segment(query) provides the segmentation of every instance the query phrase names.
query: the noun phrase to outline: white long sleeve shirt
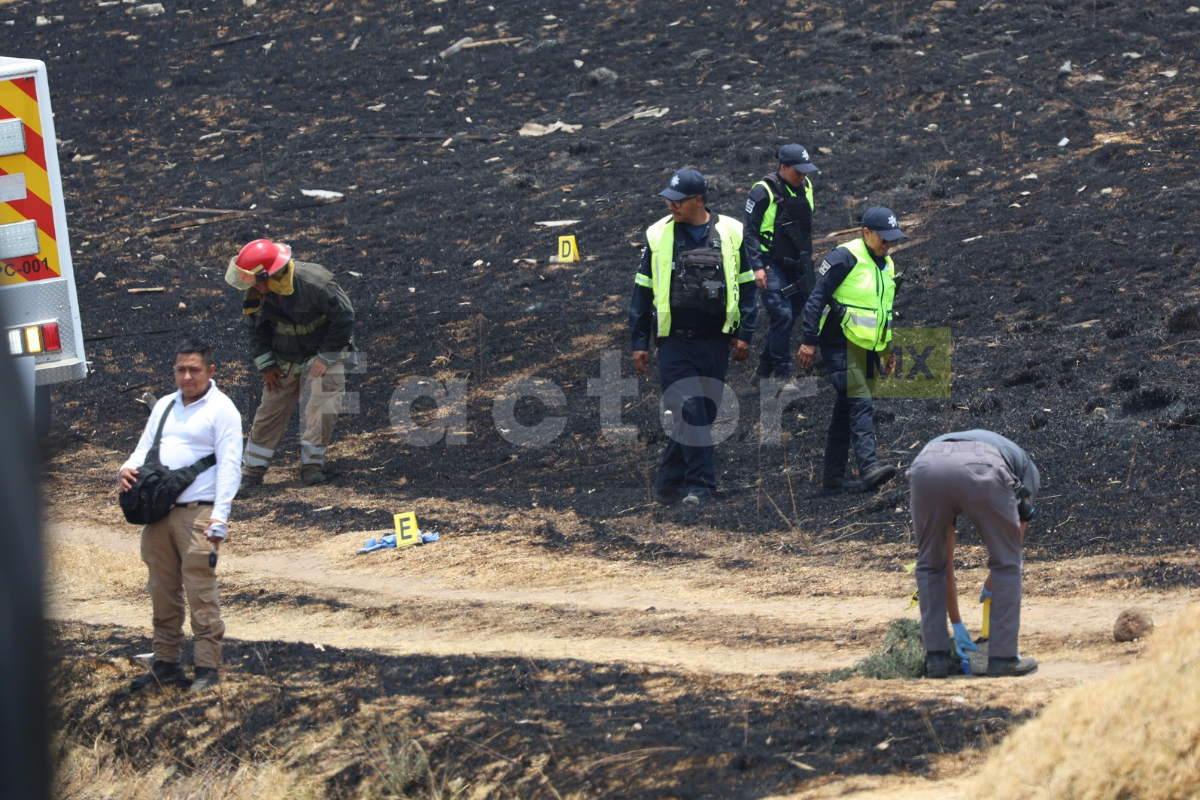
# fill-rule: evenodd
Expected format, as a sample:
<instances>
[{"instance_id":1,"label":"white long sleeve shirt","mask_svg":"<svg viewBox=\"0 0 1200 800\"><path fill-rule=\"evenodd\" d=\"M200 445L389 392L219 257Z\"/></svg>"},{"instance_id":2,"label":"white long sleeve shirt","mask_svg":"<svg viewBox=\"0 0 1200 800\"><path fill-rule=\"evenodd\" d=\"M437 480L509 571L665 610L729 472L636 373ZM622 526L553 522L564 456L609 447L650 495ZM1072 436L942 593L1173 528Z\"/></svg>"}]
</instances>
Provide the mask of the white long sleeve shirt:
<instances>
[{"instance_id":1,"label":"white long sleeve shirt","mask_svg":"<svg viewBox=\"0 0 1200 800\"><path fill-rule=\"evenodd\" d=\"M239 487L241 473L242 433L241 416L231 400L218 389L215 382L210 382L210 387L204 396L185 406L178 391L160 399L152 411L136 449L121 468L137 469L142 466L151 447L162 415L169 404L175 401L165 425L160 445L160 460L168 469L181 469L208 455L215 454L217 463L199 474L196 479L177 499L178 503L213 502L212 518L228 524L231 503Z\"/></svg>"}]
</instances>

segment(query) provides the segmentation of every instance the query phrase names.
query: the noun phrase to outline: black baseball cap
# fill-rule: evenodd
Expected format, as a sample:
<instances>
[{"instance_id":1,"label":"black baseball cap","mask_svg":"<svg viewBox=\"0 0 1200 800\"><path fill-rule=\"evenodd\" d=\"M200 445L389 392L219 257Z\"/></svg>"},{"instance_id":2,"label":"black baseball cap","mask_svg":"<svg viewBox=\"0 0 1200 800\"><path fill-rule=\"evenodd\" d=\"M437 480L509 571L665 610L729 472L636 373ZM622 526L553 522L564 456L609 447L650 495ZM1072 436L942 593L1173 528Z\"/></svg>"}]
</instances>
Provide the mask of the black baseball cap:
<instances>
[{"instance_id":1,"label":"black baseball cap","mask_svg":"<svg viewBox=\"0 0 1200 800\"><path fill-rule=\"evenodd\" d=\"M908 238L899 227L896 215L889 209L885 207L872 207L865 212L862 218L862 226L874 230L884 241L895 241Z\"/></svg>"},{"instance_id":2,"label":"black baseball cap","mask_svg":"<svg viewBox=\"0 0 1200 800\"><path fill-rule=\"evenodd\" d=\"M803 146L793 143L781 147L776 157L780 163L790 166L802 173L809 173L818 171L818 167L812 163L809 154Z\"/></svg>"},{"instance_id":3,"label":"black baseball cap","mask_svg":"<svg viewBox=\"0 0 1200 800\"><path fill-rule=\"evenodd\" d=\"M673 201L680 201L687 197L695 195L706 195L708 187L707 180L699 171L689 168L679 169L674 173L667 188L660 192L659 195Z\"/></svg>"}]
</instances>

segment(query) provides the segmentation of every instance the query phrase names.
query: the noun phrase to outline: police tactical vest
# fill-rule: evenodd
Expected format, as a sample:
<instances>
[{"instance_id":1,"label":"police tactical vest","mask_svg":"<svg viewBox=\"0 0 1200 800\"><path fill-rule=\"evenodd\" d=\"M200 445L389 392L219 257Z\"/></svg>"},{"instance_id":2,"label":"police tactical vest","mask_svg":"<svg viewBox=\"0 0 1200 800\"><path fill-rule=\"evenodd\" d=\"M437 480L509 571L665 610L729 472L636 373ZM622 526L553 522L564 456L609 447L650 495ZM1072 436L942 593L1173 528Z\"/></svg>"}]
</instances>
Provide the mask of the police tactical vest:
<instances>
[{"instance_id":1,"label":"police tactical vest","mask_svg":"<svg viewBox=\"0 0 1200 800\"><path fill-rule=\"evenodd\" d=\"M841 321L841 329L848 341L866 350L882 352L887 350L892 337L891 325L895 286L893 277L894 267L891 257L886 257L884 268L877 267L864 239L860 239L841 246L856 259L856 263L843 281L833 293L833 299L845 308ZM828 305L823 311L819 330L823 327L829 313Z\"/></svg>"},{"instance_id":2,"label":"police tactical vest","mask_svg":"<svg viewBox=\"0 0 1200 800\"><path fill-rule=\"evenodd\" d=\"M709 245L678 250L673 263L669 294L669 303L672 311L694 311L717 316L723 315L724 309L725 285L719 232L710 228Z\"/></svg>"},{"instance_id":3,"label":"police tactical vest","mask_svg":"<svg viewBox=\"0 0 1200 800\"><path fill-rule=\"evenodd\" d=\"M657 320L657 336L661 338L669 335L671 328L672 308L686 308L675 303L680 301L704 303L704 307L696 310L710 310L714 299L716 313L724 316L721 332L728 334L736 330L739 323L740 280L749 279L746 274L737 273L742 236L742 226L733 219L712 213L711 239L716 246L684 249L676 259L674 219L668 215L648 228L646 234L651 256L651 283ZM720 255L719 273L713 269L714 256ZM719 290L719 299L709 297L714 290Z\"/></svg>"},{"instance_id":4,"label":"police tactical vest","mask_svg":"<svg viewBox=\"0 0 1200 800\"><path fill-rule=\"evenodd\" d=\"M783 259L796 259L811 250L812 213L815 209L811 181L804 181L805 194L803 198L796 194L794 189L774 173L763 178L752 187L764 186L771 202L763 216L759 233L762 251L769 254L777 263L782 263Z\"/></svg>"}]
</instances>

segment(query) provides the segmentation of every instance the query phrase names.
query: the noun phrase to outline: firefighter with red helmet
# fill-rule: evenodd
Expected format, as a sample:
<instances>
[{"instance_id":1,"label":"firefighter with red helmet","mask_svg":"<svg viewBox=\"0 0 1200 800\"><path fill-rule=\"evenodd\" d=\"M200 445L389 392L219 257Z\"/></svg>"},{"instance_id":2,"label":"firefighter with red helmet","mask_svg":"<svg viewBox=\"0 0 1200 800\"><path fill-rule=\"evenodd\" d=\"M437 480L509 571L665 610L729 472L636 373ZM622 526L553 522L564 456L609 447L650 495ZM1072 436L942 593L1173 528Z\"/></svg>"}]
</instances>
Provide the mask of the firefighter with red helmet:
<instances>
[{"instance_id":1,"label":"firefighter with red helmet","mask_svg":"<svg viewBox=\"0 0 1200 800\"><path fill-rule=\"evenodd\" d=\"M304 429L300 443L301 477L306 486L326 482L326 455L344 393L346 369L356 363L353 335L355 312L347 295L327 269L318 264L294 260L289 246L260 238L245 245L229 263L225 281L244 292L243 307L251 354L264 382L263 396L254 418L242 463L241 491L260 486L297 407L305 380L311 384L311 395L304 411Z\"/></svg>"}]
</instances>

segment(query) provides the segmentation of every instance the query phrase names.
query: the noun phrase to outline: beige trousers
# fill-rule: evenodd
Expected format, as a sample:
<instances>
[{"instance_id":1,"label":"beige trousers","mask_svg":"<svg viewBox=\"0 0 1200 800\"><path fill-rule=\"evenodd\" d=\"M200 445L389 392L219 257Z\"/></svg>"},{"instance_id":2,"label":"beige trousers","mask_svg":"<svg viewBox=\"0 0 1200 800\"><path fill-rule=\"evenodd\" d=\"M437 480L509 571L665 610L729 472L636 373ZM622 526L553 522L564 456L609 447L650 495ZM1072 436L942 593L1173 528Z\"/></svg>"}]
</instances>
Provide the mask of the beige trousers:
<instances>
[{"instance_id":1,"label":"beige trousers","mask_svg":"<svg viewBox=\"0 0 1200 800\"><path fill-rule=\"evenodd\" d=\"M298 405L304 383L310 383L311 394L304 411L305 427L301 439L301 465L324 465L327 450L342 403L345 387L345 368L341 363L330 366L322 378L313 380L309 371L282 378L280 390L271 393L264 388L262 400L255 414L243 459L243 470L266 471L281 443L291 417Z\"/></svg>"},{"instance_id":2,"label":"beige trousers","mask_svg":"<svg viewBox=\"0 0 1200 800\"><path fill-rule=\"evenodd\" d=\"M184 636L185 602L191 613L191 624L194 641L194 660L197 667L219 668L221 663L221 642L226 628L220 617L218 590L215 570L209 567L210 545L205 534L212 511L212 504L189 504L190 508L177 505L167 517L142 529L141 556L149 571L148 589L152 599L154 636L153 643L155 659L179 664Z\"/></svg>"}]
</instances>

